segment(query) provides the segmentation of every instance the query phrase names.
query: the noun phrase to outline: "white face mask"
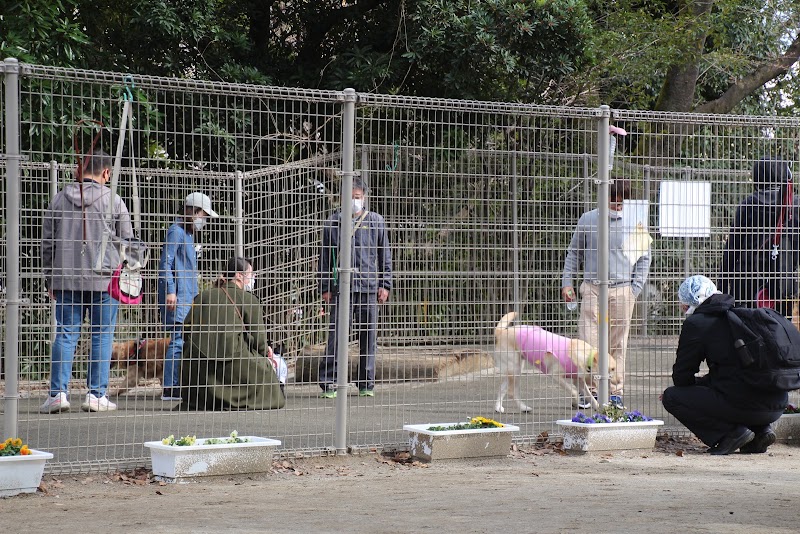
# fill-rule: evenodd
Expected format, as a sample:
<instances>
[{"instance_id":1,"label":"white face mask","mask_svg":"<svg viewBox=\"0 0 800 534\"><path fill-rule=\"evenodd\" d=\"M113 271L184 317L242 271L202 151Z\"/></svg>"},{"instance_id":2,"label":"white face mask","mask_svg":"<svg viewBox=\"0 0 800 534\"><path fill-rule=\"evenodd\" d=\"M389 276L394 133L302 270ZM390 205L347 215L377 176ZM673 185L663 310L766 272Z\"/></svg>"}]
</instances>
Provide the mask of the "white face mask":
<instances>
[{"instance_id":1,"label":"white face mask","mask_svg":"<svg viewBox=\"0 0 800 534\"><path fill-rule=\"evenodd\" d=\"M253 293L254 289L255 283L255 278L253 275L248 281L244 283L243 288L245 291Z\"/></svg>"},{"instance_id":2,"label":"white face mask","mask_svg":"<svg viewBox=\"0 0 800 534\"><path fill-rule=\"evenodd\" d=\"M352 207L353 215L362 211L364 207L364 200L362 199L352 199Z\"/></svg>"},{"instance_id":3,"label":"white face mask","mask_svg":"<svg viewBox=\"0 0 800 534\"><path fill-rule=\"evenodd\" d=\"M621 217L622 213L622 212L620 209L619 211L615 210L609 210L609 215L612 217L618 218Z\"/></svg>"},{"instance_id":4,"label":"white face mask","mask_svg":"<svg viewBox=\"0 0 800 534\"><path fill-rule=\"evenodd\" d=\"M195 217L193 220L193 225L194 229L196 232L200 232L204 227L206 223L206 221L204 217Z\"/></svg>"}]
</instances>

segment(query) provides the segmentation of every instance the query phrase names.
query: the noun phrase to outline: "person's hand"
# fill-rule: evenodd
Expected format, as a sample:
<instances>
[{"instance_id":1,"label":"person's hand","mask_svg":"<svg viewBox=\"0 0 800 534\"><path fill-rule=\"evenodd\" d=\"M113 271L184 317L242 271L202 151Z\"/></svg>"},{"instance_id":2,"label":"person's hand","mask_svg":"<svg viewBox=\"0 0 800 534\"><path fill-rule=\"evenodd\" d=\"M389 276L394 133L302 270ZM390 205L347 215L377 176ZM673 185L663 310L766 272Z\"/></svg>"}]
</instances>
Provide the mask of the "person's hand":
<instances>
[{"instance_id":1,"label":"person's hand","mask_svg":"<svg viewBox=\"0 0 800 534\"><path fill-rule=\"evenodd\" d=\"M565 301L569 302L574 301L576 297L574 289L571 285L566 287L563 287L561 291L562 297Z\"/></svg>"},{"instance_id":2,"label":"person's hand","mask_svg":"<svg viewBox=\"0 0 800 534\"><path fill-rule=\"evenodd\" d=\"M48 289L48 292L47 290L50 299L54 301L56 301L57 300L52 289Z\"/></svg>"},{"instance_id":3,"label":"person's hand","mask_svg":"<svg viewBox=\"0 0 800 534\"><path fill-rule=\"evenodd\" d=\"M177 295L173 293L174 294L169 294L166 296L165 305L167 310L171 311L175 311L177 308Z\"/></svg>"},{"instance_id":4,"label":"person's hand","mask_svg":"<svg viewBox=\"0 0 800 534\"><path fill-rule=\"evenodd\" d=\"M389 294L389 290L385 288L378 288L377 295L377 299L379 303L384 303L388 300Z\"/></svg>"},{"instance_id":5,"label":"person's hand","mask_svg":"<svg viewBox=\"0 0 800 534\"><path fill-rule=\"evenodd\" d=\"M325 292L323 293L322 294L322 298L325 303L330 304L330 303L332 299L332 293L330 292Z\"/></svg>"}]
</instances>

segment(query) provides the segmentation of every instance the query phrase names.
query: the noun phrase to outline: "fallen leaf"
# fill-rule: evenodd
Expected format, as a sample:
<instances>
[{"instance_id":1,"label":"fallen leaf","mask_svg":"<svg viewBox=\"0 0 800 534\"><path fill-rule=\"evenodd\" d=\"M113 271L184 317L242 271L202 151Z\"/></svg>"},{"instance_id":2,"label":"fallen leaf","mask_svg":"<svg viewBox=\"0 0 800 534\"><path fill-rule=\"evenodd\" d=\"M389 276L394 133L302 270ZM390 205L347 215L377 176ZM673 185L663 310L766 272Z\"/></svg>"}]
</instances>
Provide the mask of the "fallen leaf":
<instances>
[{"instance_id":1,"label":"fallen leaf","mask_svg":"<svg viewBox=\"0 0 800 534\"><path fill-rule=\"evenodd\" d=\"M157 490L155 492L156 495L163 495L163 493L161 491Z\"/></svg>"}]
</instances>

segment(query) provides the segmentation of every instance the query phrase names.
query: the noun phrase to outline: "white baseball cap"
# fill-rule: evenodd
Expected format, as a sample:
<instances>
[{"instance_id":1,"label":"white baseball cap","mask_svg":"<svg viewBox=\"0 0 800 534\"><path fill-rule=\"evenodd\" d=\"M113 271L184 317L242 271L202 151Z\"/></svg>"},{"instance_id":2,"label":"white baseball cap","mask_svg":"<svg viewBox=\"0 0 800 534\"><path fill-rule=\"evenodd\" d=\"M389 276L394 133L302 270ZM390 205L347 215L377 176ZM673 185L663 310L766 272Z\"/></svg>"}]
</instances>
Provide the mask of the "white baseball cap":
<instances>
[{"instance_id":1,"label":"white baseball cap","mask_svg":"<svg viewBox=\"0 0 800 534\"><path fill-rule=\"evenodd\" d=\"M185 202L185 206L195 207L204 210L210 217L219 217L218 213L211 209L211 199L206 195L199 192L194 192L187 196Z\"/></svg>"}]
</instances>

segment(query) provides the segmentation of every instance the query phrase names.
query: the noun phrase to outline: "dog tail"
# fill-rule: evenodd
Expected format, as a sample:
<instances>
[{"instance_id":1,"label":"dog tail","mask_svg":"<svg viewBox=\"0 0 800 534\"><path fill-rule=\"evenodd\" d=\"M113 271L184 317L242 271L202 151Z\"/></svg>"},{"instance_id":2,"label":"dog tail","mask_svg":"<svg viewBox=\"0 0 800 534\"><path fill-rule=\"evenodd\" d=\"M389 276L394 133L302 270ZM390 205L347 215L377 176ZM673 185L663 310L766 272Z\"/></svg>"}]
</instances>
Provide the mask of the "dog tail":
<instances>
[{"instance_id":1,"label":"dog tail","mask_svg":"<svg viewBox=\"0 0 800 534\"><path fill-rule=\"evenodd\" d=\"M507 329L516 316L516 312L512 311L503 316L498 323L496 327L496 331L501 330Z\"/></svg>"}]
</instances>

